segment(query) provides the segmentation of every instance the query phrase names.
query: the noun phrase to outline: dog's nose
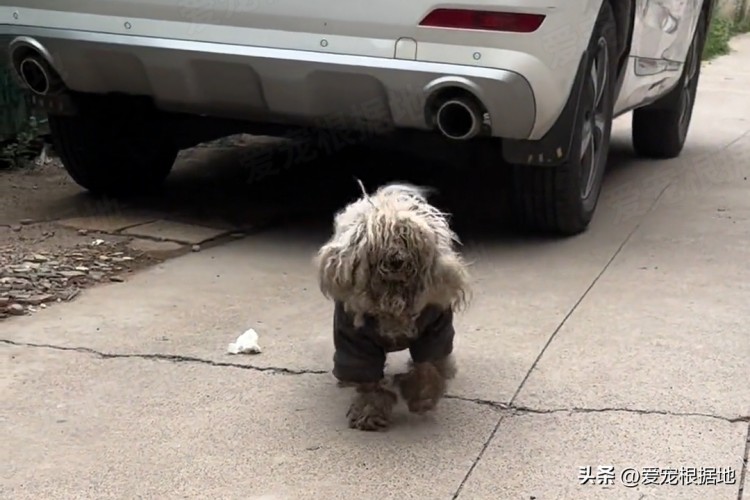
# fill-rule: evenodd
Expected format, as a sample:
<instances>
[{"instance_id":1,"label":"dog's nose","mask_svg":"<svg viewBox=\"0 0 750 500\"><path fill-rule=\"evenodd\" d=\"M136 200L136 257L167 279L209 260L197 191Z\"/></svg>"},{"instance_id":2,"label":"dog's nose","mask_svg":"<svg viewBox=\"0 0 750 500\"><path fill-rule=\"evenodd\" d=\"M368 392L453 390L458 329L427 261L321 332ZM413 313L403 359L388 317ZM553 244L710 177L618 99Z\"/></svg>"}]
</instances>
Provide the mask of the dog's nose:
<instances>
[{"instance_id":1,"label":"dog's nose","mask_svg":"<svg viewBox=\"0 0 750 500\"><path fill-rule=\"evenodd\" d=\"M405 263L403 259L397 257L393 257L389 259L388 259L386 264L389 269L393 271L400 271L403 267Z\"/></svg>"}]
</instances>

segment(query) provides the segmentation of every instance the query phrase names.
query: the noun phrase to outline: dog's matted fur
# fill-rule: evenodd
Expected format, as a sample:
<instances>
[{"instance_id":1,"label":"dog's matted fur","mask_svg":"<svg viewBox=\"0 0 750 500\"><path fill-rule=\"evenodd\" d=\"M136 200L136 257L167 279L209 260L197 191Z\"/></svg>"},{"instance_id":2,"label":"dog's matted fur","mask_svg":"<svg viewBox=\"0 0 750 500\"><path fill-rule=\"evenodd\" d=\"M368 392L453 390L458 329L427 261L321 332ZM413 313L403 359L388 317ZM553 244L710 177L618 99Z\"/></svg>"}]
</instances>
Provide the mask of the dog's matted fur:
<instances>
[{"instance_id":1,"label":"dog's matted fur","mask_svg":"<svg viewBox=\"0 0 750 500\"><path fill-rule=\"evenodd\" d=\"M447 380L456 375L453 359L453 314L467 306L469 291L467 266L454 246L460 242L450 227L448 216L429 203L426 189L403 183L388 184L369 196L360 182L363 195L335 215L333 236L320 249L316 258L321 292L335 303L333 324L335 350L333 375L344 385L356 385L357 392L348 413L350 427L364 430L377 430L388 426L392 408L397 400L396 394L389 390L383 379L386 353L409 348L412 360L410 370L394 379L411 412L420 413L433 409L445 391Z\"/></svg>"}]
</instances>

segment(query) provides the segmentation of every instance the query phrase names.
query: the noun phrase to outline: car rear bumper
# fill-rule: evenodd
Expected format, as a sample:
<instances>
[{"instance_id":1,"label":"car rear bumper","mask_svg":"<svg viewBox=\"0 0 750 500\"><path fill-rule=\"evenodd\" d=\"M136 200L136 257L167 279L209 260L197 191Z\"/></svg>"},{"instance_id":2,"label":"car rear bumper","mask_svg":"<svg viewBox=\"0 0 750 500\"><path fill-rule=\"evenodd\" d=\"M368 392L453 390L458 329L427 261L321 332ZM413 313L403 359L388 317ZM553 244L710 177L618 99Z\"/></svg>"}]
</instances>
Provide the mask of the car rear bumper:
<instances>
[{"instance_id":1,"label":"car rear bumper","mask_svg":"<svg viewBox=\"0 0 750 500\"><path fill-rule=\"evenodd\" d=\"M11 25L0 25L0 33L14 42L9 51L22 46L33 47L44 55L58 72L67 87L73 91L99 93L118 92L151 97L159 109L276 124L328 128L372 126L430 130L432 126L427 107L435 92L448 87L461 88L474 94L484 106L490 136L515 139L527 139L534 128L536 113L535 97L528 81L519 73L502 69L391 58L364 56L197 41Z\"/></svg>"}]
</instances>

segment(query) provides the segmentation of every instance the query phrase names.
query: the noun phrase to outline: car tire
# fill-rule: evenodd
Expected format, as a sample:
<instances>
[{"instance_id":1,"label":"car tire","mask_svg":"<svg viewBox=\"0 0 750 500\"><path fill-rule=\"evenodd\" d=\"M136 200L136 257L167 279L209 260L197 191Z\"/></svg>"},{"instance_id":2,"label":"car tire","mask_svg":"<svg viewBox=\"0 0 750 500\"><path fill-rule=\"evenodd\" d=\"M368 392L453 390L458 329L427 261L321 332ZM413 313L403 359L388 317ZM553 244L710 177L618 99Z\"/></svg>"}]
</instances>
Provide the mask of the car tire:
<instances>
[{"instance_id":1,"label":"car tire","mask_svg":"<svg viewBox=\"0 0 750 500\"><path fill-rule=\"evenodd\" d=\"M610 3L604 1L593 31L587 61L583 67L585 74L580 103L577 111L569 159L561 165L546 166L512 165L512 196L516 222L524 229L572 236L585 231L593 217L598 201L608 157L613 114L616 62L617 31L615 17Z\"/></svg>"},{"instance_id":2,"label":"car tire","mask_svg":"<svg viewBox=\"0 0 750 500\"><path fill-rule=\"evenodd\" d=\"M697 88L701 70L701 60L705 40L706 26L705 12L701 12L690 48L687 55L682 75L674 88L666 95L650 105L634 110L632 114L632 142L636 154L642 157L657 159L669 159L679 156L684 146L689 129L697 93Z\"/></svg>"},{"instance_id":3,"label":"car tire","mask_svg":"<svg viewBox=\"0 0 750 500\"><path fill-rule=\"evenodd\" d=\"M179 151L168 134L164 133L157 112L148 107L127 99L123 101L107 98L87 98L76 101L78 113L72 116L60 115L49 115L49 125L55 148L67 172L76 183L94 195L121 197L150 193L160 187L169 174Z\"/></svg>"}]
</instances>

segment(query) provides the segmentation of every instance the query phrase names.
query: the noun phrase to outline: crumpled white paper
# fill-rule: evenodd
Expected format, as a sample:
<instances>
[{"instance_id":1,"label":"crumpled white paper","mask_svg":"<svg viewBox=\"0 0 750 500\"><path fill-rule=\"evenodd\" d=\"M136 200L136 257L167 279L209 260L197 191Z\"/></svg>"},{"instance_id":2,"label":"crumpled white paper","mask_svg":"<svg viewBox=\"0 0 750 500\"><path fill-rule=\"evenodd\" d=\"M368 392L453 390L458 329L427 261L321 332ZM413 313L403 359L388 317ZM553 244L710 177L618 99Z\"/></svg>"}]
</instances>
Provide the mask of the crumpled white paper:
<instances>
[{"instance_id":1,"label":"crumpled white paper","mask_svg":"<svg viewBox=\"0 0 750 500\"><path fill-rule=\"evenodd\" d=\"M257 354L262 352L258 344L258 335L256 331L251 328L238 337L235 342L228 345L228 354Z\"/></svg>"}]
</instances>

